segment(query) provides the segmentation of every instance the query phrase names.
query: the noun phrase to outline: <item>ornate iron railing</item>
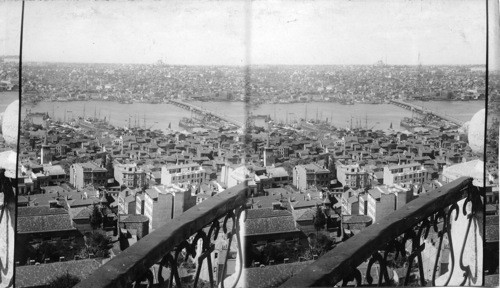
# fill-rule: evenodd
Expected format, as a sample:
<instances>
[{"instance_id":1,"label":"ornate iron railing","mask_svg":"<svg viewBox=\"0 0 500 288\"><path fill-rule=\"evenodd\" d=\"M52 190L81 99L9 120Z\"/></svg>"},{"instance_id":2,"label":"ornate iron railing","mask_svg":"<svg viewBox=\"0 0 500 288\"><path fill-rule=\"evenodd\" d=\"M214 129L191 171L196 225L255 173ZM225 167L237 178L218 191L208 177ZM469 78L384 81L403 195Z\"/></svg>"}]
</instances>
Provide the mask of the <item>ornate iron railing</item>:
<instances>
[{"instance_id":1,"label":"ornate iron railing","mask_svg":"<svg viewBox=\"0 0 500 288\"><path fill-rule=\"evenodd\" d=\"M15 221L16 203L15 190L17 187L15 184L16 179L12 179L5 176L5 169L0 169L0 195L3 199L0 202L0 287L10 287L13 285L14 263L14 241Z\"/></svg>"},{"instance_id":2,"label":"ornate iron railing","mask_svg":"<svg viewBox=\"0 0 500 288\"><path fill-rule=\"evenodd\" d=\"M423 194L403 207L363 230L351 238L341 243L285 282L280 287L298 287L346 285L375 285L384 286L397 285L423 286L427 285L436 286L482 285L482 238L483 234L481 190L472 185L472 179L463 177L428 193ZM390 277L389 271L399 270L400 277ZM378 263L378 273L374 273L374 263ZM449 256L441 257L446 249ZM366 269L366 273L361 273L360 268ZM447 262L447 267L438 267ZM373 279L374 274L378 274L378 279Z\"/></svg>"},{"instance_id":3,"label":"ornate iron railing","mask_svg":"<svg viewBox=\"0 0 500 288\"><path fill-rule=\"evenodd\" d=\"M99 287L172 287L191 286L196 287L199 283L200 275L204 262L207 266L210 287L215 287L219 284L224 287L224 277L230 252L232 241L237 241L237 252L240 266L236 268L234 285L236 285L241 275L243 262L242 257L242 245L240 235L240 221L247 197L247 186L245 182L216 195L193 207L177 217L171 220L113 258L76 286L92 288ZM227 237L227 251L221 271L215 271L212 256L219 233L221 229ZM179 271L179 266L188 259L195 260L195 270L194 279L187 283L182 281ZM216 282L214 274L219 276Z\"/></svg>"}]
</instances>

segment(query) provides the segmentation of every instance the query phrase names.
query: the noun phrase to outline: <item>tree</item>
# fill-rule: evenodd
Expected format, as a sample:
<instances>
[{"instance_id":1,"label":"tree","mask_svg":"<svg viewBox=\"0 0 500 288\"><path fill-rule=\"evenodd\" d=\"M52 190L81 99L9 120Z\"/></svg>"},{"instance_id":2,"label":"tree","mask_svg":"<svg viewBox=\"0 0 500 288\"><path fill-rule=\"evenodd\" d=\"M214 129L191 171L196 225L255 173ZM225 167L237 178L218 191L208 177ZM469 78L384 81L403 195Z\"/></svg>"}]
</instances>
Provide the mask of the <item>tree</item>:
<instances>
[{"instance_id":1,"label":"tree","mask_svg":"<svg viewBox=\"0 0 500 288\"><path fill-rule=\"evenodd\" d=\"M81 250L79 254L80 258L88 258L90 254L92 254L97 257L105 258L109 257L109 250L111 247L111 238L99 232L94 231L86 235L85 240L85 247Z\"/></svg>"},{"instance_id":2,"label":"tree","mask_svg":"<svg viewBox=\"0 0 500 288\"><path fill-rule=\"evenodd\" d=\"M91 215L89 216L91 228L94 229L94 230L100 228L102 223L103 223L103 217L101 212L96 204L95 205L94 203L93 208Z\"/></svg>"},{"instance_id":3,"label":"tree","mask_svg":"<svg viewBox=\"0 0 500 288\"><path fill-rule=\"evenodd\" d=\"M316 234L318 235L319 231L325 226L326 222L326 217L321 208L319 205L316 205L316 214L313 218L313 223L315 228L317 232Z\"/></svg>"},{"instance_id":4,"label":"tree","mask_svg":"<svg viewBox=\"0 0 500 288\"><path fill-rule=\"evenodd\" d=\"M48 288L65 288L72 287L79 283L80 279L76 276L73 275L68 272L65 274L57 277L48 284Z\"/></svg>"},{"instance_id":5,"label":"tree","mask_svg":"<svg viewBox=\"0 0 500 288\"><path fill-rule=\"evenodd\" d=\"M323 234L319 234L306 250L302 253L302 257L306 259L306 260L310 260L314 259L314 255L320 257L327 252L334 248L335 246L334 242L327 236Z\"/></svg>"},{"instance_id":6,"label":"tree","mask_svg":"<svg viewBox=\"0 0 500 288\"><path fill-rule=\"evenodd\" d=\"M33 257L36 262L43 263L48 257L51 261L55 261L59 260L59 256L63 256L63 251L61 251L62 246L51 243L52 242L43 241L42 243L38 244L38 246L34 249L32 255L29 257Z\"/></svg>"}]
</instances>

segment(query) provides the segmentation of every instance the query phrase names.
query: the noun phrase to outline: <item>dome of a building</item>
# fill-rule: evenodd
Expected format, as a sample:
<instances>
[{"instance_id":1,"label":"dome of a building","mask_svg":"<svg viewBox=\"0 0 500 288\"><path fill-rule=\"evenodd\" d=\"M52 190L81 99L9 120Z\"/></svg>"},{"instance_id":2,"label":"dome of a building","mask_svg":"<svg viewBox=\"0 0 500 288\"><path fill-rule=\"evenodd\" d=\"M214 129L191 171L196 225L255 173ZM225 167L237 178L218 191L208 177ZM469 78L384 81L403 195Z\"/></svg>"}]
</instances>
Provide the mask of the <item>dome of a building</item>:
<instances>
[{"instance_id":1,"label":"dome of a building","mask_svg":"<svg viewBox=\"0 0 500 288\"><path fill-rule=\"evenodd\" d=\"M17 144L18 135L19 107L19 101L17 100L8 105L3 115L2 124L2 129L3 137L7 144L13 145Z\"/></svg>"},{"instance_id":2,"label":"dome of a building","mask_svg":"<svg viewBox=\"0 0 500 288\"><path fill-rule=\"evenodd\" d=\"M484 139L485 133L484 135L485 123L485 109L481 109L473 116L469 123L468 128L468 139L469 145L473 152L482 154L484 150Z\"/></svg>"}]
</instances>

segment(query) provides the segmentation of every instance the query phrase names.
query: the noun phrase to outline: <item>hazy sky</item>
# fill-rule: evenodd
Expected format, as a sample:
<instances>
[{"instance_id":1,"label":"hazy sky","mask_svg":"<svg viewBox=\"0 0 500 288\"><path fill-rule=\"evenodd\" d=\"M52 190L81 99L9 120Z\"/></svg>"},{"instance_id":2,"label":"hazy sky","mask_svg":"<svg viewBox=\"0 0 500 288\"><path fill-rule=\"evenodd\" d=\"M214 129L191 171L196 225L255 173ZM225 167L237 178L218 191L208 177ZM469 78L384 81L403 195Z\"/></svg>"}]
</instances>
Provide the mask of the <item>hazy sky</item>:
<instances>
[{"instance_id":1,"label":"hazy sky","mask_svg":"<svg viewBox=\"0 0 500 288\"><path fill-rule=\"evenodd\" d=\"M9 55L19 55L20 43L20 36L21 14L21 2L12 2L14 1L7 2L0 0L0 56Z\"/></svg>"},{"instance_id":2,"label":"hazy sky","mask_svg":"<svg viewBox=\"0 0 500 288\"><path fill-rule=\"evenodd\" d=\"M421 64L485 64L485 2L481 0L420 1L382 0L277 1L273 0L246 2L242 0L228 1L200 1L134 2L51 2L44 1L26 2L23 59L30 61L151 63L160 59L171 64L206 65L214 64L229 65L244 65L247 61L244 53L249 52L251 64L372 64L380 60L386 61L390 64L418 64L420 59ZM5 46L8 54L16 54L15 45L6 45L4 36L0 41L0 47ZM0 20L0 28L9 23L8 29L13 28L9 21ZM7 42L16 37L7 35Z\"/></svg>"}]
</instances>

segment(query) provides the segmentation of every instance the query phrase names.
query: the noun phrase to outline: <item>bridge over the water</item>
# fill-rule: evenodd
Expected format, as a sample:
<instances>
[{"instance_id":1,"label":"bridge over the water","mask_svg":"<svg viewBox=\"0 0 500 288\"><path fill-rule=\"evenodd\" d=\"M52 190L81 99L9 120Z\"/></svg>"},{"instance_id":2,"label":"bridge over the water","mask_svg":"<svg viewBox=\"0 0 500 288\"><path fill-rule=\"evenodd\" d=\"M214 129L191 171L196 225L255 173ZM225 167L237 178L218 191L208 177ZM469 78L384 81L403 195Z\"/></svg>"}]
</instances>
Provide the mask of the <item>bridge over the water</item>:
<instances>
[{"instance_id":1,"label":"bridge over the water","mask_svg":"<svg viewBox=\"0 0 500 288\"><path fill-rule=\"evenodd\" d=\"M244 127L245 123L228 117L219 113L212 111L210 111L204 108L186 102L175 100L170 100L169 103L181 108L188 110L203 116L206 116L212 119L219 120L232 124L239 127Z\"/></svg>"},{"instance_id":2,"label":"bridge over the water","mask_svg":"<svg viewBox=\"0 0 500 288\"><path fill-rule=\"evenodd\" d=\"M453 123L457 125L462 126L465 122L449 115L432 110L426 108L422 106L420 106L405 102L397 100L390 100L392 104L393 104L399 107L412 111L412 110L418 113L425 113L433 115L442 119Z\"/></svg>"}]
</instances>

